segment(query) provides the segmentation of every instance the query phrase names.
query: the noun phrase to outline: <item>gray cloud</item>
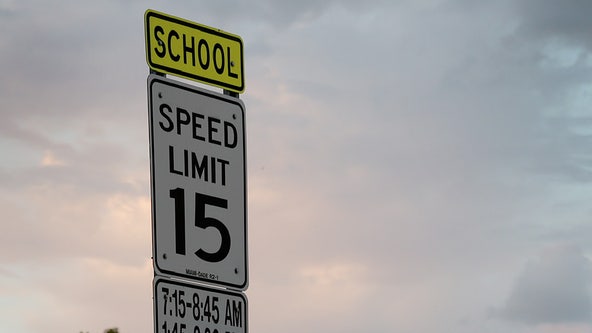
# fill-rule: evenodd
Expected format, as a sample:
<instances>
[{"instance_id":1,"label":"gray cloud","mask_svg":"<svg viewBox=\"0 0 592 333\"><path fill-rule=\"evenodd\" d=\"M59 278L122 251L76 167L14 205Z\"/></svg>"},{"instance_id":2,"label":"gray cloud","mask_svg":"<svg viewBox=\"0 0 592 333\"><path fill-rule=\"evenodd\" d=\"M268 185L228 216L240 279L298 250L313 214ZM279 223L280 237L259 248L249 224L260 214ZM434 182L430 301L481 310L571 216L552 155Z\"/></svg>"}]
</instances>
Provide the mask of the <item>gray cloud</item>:
<instances>
[{"instance_id":1,"label":"gray cloud","mask_svg":"<svg viewBox=\"0 0 592 333\"><path fill-rule=\"evenodd\" d=\"M265 190L278 199L256 204L252 211L254 220L274 222L258 226L263 230L294 235L290 240L271 237L255 247L254 253L280 267L266 282L294 279L296 269L314 263L325 266L345 258L365 265L370 272L364 281L401 292L399 286L427 281L427 276L455 275L460 281L464 272L471 276L467 284L479 279L505 283L467 268L488 266L488 272L506 271L509 258L529 246L524 241L534 237L547 226L532 219L531 212L540 210L556 178L573 183L587 180L589 138L572 131L570 95L583 85L586 68L582 63L573 68L544 69L538 61L541 44L522 46L508 42L517 14L497 2L453 10L405 8L404 15L375 13L353 19L345 12L331 12L332 20L310 21L296 33L277 38L274 57L265 58L277 73L264 78L270 82L257 88L275 92L265 103L250 97L251 162L266 167L252 174L251 186ZM460 282L445 294L455 299L468 297ZM381 29L364 30L363 19L369 19ZM550 107L562 110L553 116L546 115ZM264 248L277 248L273 255L265 253ZM475 311L473 305L458 311ZM426 311L429 306L414 304ZM323 30L327 35L314 35Z\"/></svg>"},{"instance_id":2,"label":"gray cloud","mask_svg":"<svg viewBox=\"0 0 592 333\"><path fill-rule=\"evenodd\" d=\"M307 24L318 19L323 15L335 9L342 9L358 13L364 12L378 8L392 7L393 1L376 0L360 2L353 0L342 1L330 0L315 1L309 0L295 2L286 0L279 1L267 0L258 0L247 3L236 1L220 1L216 2L198 1L183 4L176 9L180 10L194 12L198 16L202 16L204 24L208 24L207 17L213 16L224 25L232 26L241 25L247 22L247 25L260 24L285 32L301 24Z\"/></svg>"},{"instance_id":3,"label":"gray cloud","mask_svg":"<svg viewBox=\"0 0 592 333\"><path fill-rule=\"evenodd\" d=\"M523 19L519 26L519 32L530 38L534 37L543 39L558 38L564 38L571 42L584 45L589 48L592 47L589 36L586 32L592 30L592 25L588 15L592 10L592 3L585 0L571 0L559 2L548 0L542 1L532 0L516 1L516 4L519 13Z\"/></svg>"},{"instance_id":4,"label":"gray cloud","mask_svg":"<svg viewBox=\"0 0 592 333\"><path fill-rule=\"evenodd\" d=\"M592 267L590 261L582 255L581 250L572 246L560 245L546 249L537 260L529 262L520 276L516 281L513 289L500 313L503 318L514 321L521 322L533 325L551 323L588 323L592 317L592 300L589 288L592 276L591 272Z\"/></svg>"},{"instance_id":5,"label":"gray cloud","mask_svg":"<svg viewBox=\"0 0 592 333\"><path fill-rule=\"evenodd\" d=\"M120 11L110 11L108 4L75 6L52 4L40 4L20 3L16 6L14 18L0 21L0 26L4 32L0 39L4 51L0 56L0 68L7 79L0 81L0 98L5 101L0 111L4 117L30 120L35 117L48 118L52 116L73 119L86 116L100 110L102 117L117 115L118 109L115 102L128 106L133 93L134 99L142 101L146 89L135 83L145 80L142 70L144 63L141 15L132 20ZM60 15L68 16L68 20L55 20L56 15L47 15L54 6L62 7ZM125 27L130 22L138 22L137 31ZM136 74L130 74L129 68L135 68ZM127 89L135 85L138 89Z\"/></svg>"}]
</instances>

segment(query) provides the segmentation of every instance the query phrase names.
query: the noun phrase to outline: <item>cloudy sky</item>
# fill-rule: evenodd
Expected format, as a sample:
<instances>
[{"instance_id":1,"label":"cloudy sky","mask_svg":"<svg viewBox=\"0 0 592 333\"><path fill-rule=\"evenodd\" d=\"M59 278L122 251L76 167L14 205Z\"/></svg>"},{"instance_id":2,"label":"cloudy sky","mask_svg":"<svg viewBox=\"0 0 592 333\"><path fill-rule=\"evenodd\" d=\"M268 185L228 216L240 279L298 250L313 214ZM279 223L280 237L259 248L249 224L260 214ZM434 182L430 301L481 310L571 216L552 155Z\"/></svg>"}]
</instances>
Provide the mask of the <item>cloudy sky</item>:
<instances>
[{"instance_id":1,"label":"cloudy sky","mask_svg":"<svg viewBox=\"0 0 592 333\"><path fill-rule=\"evenodd\" d=\"M512 0L486 1L448 0L294 1L84 1L0 0L0 211L0 331L16 333L100 332L114 326L124 333L153 331L149 149L143 12L150 8L241 35L245 46L246 91L241 97L246 106L248 183L250 285L248 291L250 332L312 332L571 333L592 331L592 205L592 19L592 1Z\"/></svg>"}]
</instances>

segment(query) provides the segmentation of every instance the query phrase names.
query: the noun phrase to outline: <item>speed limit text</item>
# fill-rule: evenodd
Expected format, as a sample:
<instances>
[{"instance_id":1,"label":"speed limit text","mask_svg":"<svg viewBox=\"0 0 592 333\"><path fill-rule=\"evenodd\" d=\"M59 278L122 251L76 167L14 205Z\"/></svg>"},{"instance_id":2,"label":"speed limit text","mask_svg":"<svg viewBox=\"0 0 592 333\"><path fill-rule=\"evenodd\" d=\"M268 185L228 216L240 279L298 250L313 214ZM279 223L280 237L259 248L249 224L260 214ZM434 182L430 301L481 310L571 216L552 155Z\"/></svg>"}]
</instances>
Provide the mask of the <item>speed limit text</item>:
<instances>
[{"instance_id":1,"label":"speed limit text","mask_svg":"<svg viewBox=\"0 0 592 333\"><path fill-rule=\"evenodd\" d=\"M158 124L163 131L181 136L187 136L194 140L219 146L229 149L236 149L238 142L237 129L231 122L208 116L179 107L172 107L167 104L161 104L158 109L162 119ZM180 149L170 145L168 150L169 158L169 172L175 174L216 184L226 186L226 171L231 162L222 158L211 156L186 149Z\"/></svg>"}]
</instances>

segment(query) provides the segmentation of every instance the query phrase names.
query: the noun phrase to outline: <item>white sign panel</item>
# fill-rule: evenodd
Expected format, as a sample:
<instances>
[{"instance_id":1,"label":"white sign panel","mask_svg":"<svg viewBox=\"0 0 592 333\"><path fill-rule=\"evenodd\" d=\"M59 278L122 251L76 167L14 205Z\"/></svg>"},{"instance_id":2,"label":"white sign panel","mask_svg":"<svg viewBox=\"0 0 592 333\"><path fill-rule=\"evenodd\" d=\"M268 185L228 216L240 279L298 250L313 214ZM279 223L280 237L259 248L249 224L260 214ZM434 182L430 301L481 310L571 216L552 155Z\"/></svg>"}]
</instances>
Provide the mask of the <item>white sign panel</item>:
<instances>
[{"instance_id":1,"label":"white sign panel","mask_svg":"<svg viewBox=\"0 0 592 333\"><path fill-rule=\"evenodd\" d=\"M153 245L154 270L160 275L181 277L243 290L248 286L247 264L246 177L245 155L244 106L241 100L155 75L148 77L150 135Z\"/></svg>"},{"instance_id":2,"label":"white sign panel","mask_svg":"<svg viewBox=\"0 0 592 333\"><path fill-rule=\"evenodd\" d=\"M164 333L244 333L248 332L247 317L247 299L243 293L205 287L157 277L154 281L154 310L155 332Z\"/></svg>"}]
</instances>

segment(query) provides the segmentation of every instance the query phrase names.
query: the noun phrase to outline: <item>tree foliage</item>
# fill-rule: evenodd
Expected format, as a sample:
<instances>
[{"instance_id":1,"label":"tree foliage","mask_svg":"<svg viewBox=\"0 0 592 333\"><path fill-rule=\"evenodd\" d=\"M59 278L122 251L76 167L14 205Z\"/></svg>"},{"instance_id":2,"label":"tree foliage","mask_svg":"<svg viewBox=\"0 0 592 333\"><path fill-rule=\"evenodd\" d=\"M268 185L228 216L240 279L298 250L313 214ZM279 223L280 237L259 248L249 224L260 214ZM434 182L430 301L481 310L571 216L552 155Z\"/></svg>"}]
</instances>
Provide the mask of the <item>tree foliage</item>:
<instances>
[{"instance_id":1,"label":"tree foliage","mask_svg":"<svg viewBox=\"0 0 592 333\"><path fill-rule=\"evenodd\" d=\"M118 328L116 327L112 328L111 328L104 330L104 333L119 333ZM85 332L81 331L79 332L82 333L90 333L87 331Z\"/></svg>"}]
</instances>

